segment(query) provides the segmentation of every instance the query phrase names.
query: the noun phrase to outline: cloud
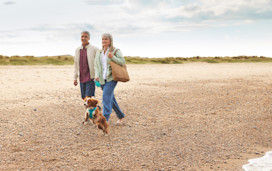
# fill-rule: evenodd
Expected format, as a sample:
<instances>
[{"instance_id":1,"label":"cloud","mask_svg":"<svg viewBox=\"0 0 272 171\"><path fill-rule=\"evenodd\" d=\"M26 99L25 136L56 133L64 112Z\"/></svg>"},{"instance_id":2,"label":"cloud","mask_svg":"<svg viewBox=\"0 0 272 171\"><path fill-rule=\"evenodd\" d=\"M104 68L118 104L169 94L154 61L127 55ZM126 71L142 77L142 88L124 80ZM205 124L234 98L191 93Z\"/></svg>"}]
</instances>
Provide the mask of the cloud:
<instances>
[{"instance_id":1,"label":"cloud","mask_svg":"<svg viewBox=\"0 0 272 171\"><path fill-rule=\"evenodd\" d=\"M126 36L130 34L157 34L167 32L181 32L210 27L219 27L230 26L240 24L249 24L261 20L266 20L272 18L272 0L215 0L148 0L150 1L142 0L84 0L83 3L76 3L72 5L77 7L82 10L67 14L63 11L59 12L53 10L49 13L54 14L57 12L62 14L60 15L50 15L41 13L38 17L26 16L36 20L28 24L35 24L39 23L39 26L36 25L30 29L37 31L67 32L67 30L92 30L98 33L110 32L114 34L122 35ZM67 7L65 11L69 10L71 8ZM66 20L68 16L70 20ZM49 26L54 24L54 27Z\"/></svg>"},{"instance_id":2,"label":"cloud","mask_svg":"<svg viewBox=\"0 0 272 171\"><path fill-rule=\"evenodd\" d=\"M28 30L44 32L49 31L64 31L77 29L82 30L94 30L94 26L90 24L86 23L81 23L83 24L67 24L54 26L50 25L43 25L36 27L29 28L25 29L20 29L23 30Z\"/></svg>"},{"instance_id":3,"label":"cloud","mask_svg":"<svg viewBox=\"0 0 272 171\"><path fill-rule=\"evenodd\" d=\"M252 0L201 0L183 1L183 2L176 0L153 0L149 1L139 0L132 0L130 1L123 1L127 3L123 8L123 11L125 18L123 19L124 23L131 21L130 25L137 27L144 32L151 33L178 31L186 31L199 28L208 27L227 26L250 23L245 21L249 21L254 22L260 20L267 20L272 18L272 0L262 0L258 1Z\"/></svg>"},{"instance_id":4,"label":"cloud","mask_svg":"<svg viewBox=\"0 0 272 171\"><path fill-rule=\"evenodd\" d=\"M13 33L7 32L0 32L0 42L2 38L2 40L7 39L16 38L17 35Z\"/></svg>"},{"instance_id":5,"label":"cloud","mask_svg":"<svg viewBox=\"0 0 272 171\"><path fill-rule=\"evenodd\" d=\"M272 0L219 0L186 0L182 1L178 0L113 0L107 1L89 0L86 1L89 5L96 6L95 10L103 7L103 10L98 10L94 18L101 18L91 23L94 27L94 30L98 32L109 32L120 35L137 34L157 34L165 32L180 32L210 27L217 27L234 26L238 24L249 24L261 20L266 20L272 17Z\"/></svg>"},{"instance_id":6,"label":"cloud","mask_svg":"<svg viewBox=\"0 0 272 171\"><path fill-rule=\"evenodd\" d=\"M190 19L195 21L220 20L229 20L262 19L268 19L267 15L268 16L272 16L272 0L262 0L258 1L252 0L219 0L221 1L213 0L201 0L197 3L188 4L172 9L171 14L169 7L166 6L166 11L169 11L165 15L169 18L176 18L178 17L182 19Z\"/></svg>"},{"instance_id":7,"label":"cloud","mask_svg":"<svg viewBox=\"0 0 272 171\"><path fill-rule=\"evenodd\" d=\"M127 0L85 0L85 3L89 4L87 5L98 6L109 6L118 5L126 3Z\"/></svg>"},{"instance_id":8,"label":"cloud","mask_svg":"<svg viewBox=\"0 0 272 171\"><path fill-rule=\"evenodd\" d=\"M7 1L2 4L7 5L12 5L16 3L13 1Z\"/></svg>"},{"instance_id":9,"label":"cloud","mask_svg":"<svg viewBox=\"0 0 272 171\"><path fill-rule=\"evenodd\" d=\"M11 43L11 42L15 43L30 42L28 43L38 42L42 42L47 41L52 42L65 41L71 41L78 40L80 36L80 33L84 30L92 31L94 29L92 25L86 24L71 24L67 25L60 25L56 26L46 25L42 25L37 27L33 27L21 29L12 30L12 32L10 31L0 31L0 44Z\"/></svg>"},{"instance_id":10,"label":"cloud","mask_svg":"<svg viewBox=\"0 0 272 171\"><path fill-rule=\"evenodd\" d=\"M38 33L51 40L58 39L61 37L71 37L78 38L78 33L84 30L92 31L99 35L106 32L121 36L125 36L143 34L156 34L174 32L185 32L203 28L233 26L240 24L250 24L260 20L272 19L272 0L266 0L207 0L148 0L86 0L78 4L78 9L82 10L67 14L63 13L57 16L44 17L45 14L41 13L39 17L32 19L36 19L27 25L34 24L22 30L16 30L18 36L23 34L28 31L32 31ZM6 36L0 32L0 37ZM52 10L52 14L56 12Z\"/></svg>"}]
</instances>

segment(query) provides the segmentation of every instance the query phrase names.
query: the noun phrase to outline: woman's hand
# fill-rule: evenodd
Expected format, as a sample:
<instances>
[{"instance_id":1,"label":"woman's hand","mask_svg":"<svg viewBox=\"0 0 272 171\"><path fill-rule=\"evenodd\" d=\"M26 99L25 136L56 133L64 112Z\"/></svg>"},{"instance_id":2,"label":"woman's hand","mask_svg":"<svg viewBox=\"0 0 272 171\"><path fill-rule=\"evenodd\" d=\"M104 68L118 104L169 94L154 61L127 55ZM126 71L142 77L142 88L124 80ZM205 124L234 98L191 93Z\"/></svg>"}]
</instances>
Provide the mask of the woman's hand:
<instances>
[{"instance_id":1,"label":"woman's hand","mask_svg":"<svg viewBox=\"0 0 272 171\"><path fill-rule=\"evenodd\" d=\"M113 58L113 54L110 52L109 51L108 56L111 60Z\"/></svg>"},{"instance_id":2,"label":"woman's hand","mask_svg":"<svg viewBox=\"0 0 272 171\"><path fill-rule=\"evenodd\" d=\"M99 82L99 77L98 77L96 78L94 79Z\"/></svg>"}]
</instances>

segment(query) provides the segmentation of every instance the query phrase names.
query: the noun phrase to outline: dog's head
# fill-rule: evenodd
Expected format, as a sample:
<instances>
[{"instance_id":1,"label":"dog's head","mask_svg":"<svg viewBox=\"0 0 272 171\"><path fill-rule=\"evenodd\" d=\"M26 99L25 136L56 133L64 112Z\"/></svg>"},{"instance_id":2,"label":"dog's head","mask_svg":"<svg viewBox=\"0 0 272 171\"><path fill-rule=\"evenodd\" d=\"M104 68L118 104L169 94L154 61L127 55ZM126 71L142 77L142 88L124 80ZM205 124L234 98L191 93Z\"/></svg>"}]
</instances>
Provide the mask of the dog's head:
<instances>
[{"instance_id":1,"label":"dog's head","mask_svg":"<svg viewBox=\"0 0 272 171\"><path fill-rule=\"evenodd\" d=\"M84 101L84 105L87 107L97 107L99 103L99 100L89 97L85 97Z\"/></svg>"}]
</instances>

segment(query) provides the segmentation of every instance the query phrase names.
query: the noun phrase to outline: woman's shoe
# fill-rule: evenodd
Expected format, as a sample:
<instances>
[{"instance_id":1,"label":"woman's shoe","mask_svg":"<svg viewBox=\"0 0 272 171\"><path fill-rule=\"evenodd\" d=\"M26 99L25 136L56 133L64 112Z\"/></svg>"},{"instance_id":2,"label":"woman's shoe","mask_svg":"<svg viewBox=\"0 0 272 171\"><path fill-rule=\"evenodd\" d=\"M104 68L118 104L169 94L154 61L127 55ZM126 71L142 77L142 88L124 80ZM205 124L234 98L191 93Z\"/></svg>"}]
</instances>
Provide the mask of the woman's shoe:
<instances>
[{"instance_id":1,"label":"woman's shoe","mask_svg":"<svg viewBox=\"0 0 272 171\"><path fill-rule=\"evenodd\" d=\"M124 124L122 123L124 122L123 118L121 119L117 119L119 120L115 123L118 125Z\"/></svg>"}]
</instances>

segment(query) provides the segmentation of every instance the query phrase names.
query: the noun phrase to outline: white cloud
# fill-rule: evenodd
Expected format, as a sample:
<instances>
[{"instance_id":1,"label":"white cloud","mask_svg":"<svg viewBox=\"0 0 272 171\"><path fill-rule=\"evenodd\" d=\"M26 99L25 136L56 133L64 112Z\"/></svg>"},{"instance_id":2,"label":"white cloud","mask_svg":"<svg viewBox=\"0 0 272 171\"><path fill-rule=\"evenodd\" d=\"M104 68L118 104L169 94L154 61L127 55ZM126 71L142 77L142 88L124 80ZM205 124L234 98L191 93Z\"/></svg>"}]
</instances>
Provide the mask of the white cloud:
<instances>
[{"instance_id":1,"label":"white cloud","mask_svg":"<svg viewBox=\"0 0 272 171\"><path fill-rule=\"evenodd\" d=\"M219 22L234 21L227 24L246 23L242 21L253 21L270 18L268 16L272 17L272 0L201 0L197 1L193 0L189 1L167 0L149 0L151 1L137 0L85 0L80 3L74 0L70 2L73 8L65 6L58 8L57 6L63 4L61 3L55 4L51 2L53 7L50 11L42 9L36 8L34 3L33 6L37 12L37 17L30 17L36 14L33 13L20 14L32 19L32 23L26 22L30 27L40 27L44 25L51 25L53 24L58 27L63 27L69 24L74 25L78 24L78 29L80 29L80 23L85 23L93 26L94 30L99 33L110 32L121 35L145 33L149 34L152 33L157 34L162 32L181 31L186 31L198 28L219 26ZM10 21L6 20L6 24L15 26ZM31 9L24 8L22 10L29 10ZM1 22L5 26L5 22ZM42 12L39 15L38 11ZM23 23L18 25L24 25Z\"/></svg>"},{"instance_id":2,"label":"white cloud","mask_svg":"<svg viewBox=\"0 0 272 171\"><path fill-rule=\"evenodd\" d=\"M2 4L7 5L12 5L16 3L13 1L7 1Z\"/></svg>"},{"instance_id":3,"label":"white cloud","mask_svg":"<svg viewBox=\"0 0 272 171\"><path fill-rule=\"evenodd\" d=\"M253 0L212 0L188 1L181 5L177 5L178 1L174 0L166 1L167 0L153 1L139 1L133 0L131 1L123 1L123 6L118 12L121 19L117 21L113 19L116 24L115 29L116 32L122 32L123 27L118 28L118 26L126 23L130 23L131 28L137 28L138 31L142 33L155 33L177 31L186 31L190 29L219 26L220 22L226 23L230 26L239 23L244 24L243 20L251 23L258 20L269 19L268 16L272 16L272 0L263 0L259 1ZM107 24L103 26L107 29ZM226 27L226 24L222 25Z\"/></svg>"},{"instance_id":4,"label":"white cloud","mask_svg":"<svg viewBox=\"0 0 272 171\"><path fill-rule=\"evenodd\" d=\"M198 21L210 20L213 19L220 20L225 20L250 19L250 18L258 13L264 13L269 12L271 16L272 14L272 1L270 0L263 0L259 1L253 0L219 0L221 1L215 0L200 0L200 2L198 3L187 4L176 8L174 10L171 14L168 15L168 17L182 17L186 18L195 19ZM262 19L263 15L260 15L256 16L260 19Z\"/></svg>"},{"instance_id":5,"label":"white cloud","mask_svg":"<svg viewBox=\"0 0 272 171\"><path fill-rule=\"evenodd\" d=\"M102 33L109 32L117 37L125 38L124 41L135 41L130 37L140 37L143 39L150 35L154 35L154 41L160 42L160 35L169 33L186 35L187 33L193 35L200 30L214 29L218 28L223 29L231 27L235 28L240 26L258 24L261 20L269 21L272 17L272 0L181 0L83 0L60 0L56 1L52 0L43 1L29 0L22 0L10 5L0 4L0 16L7 16L0 18L1 25L0 32L0 55L1 53L1 47L7 47L7 43L27 44L32 45L36 43L45 46L48 44L54 44L54 46L59 46L55 43L61 44L69 42L76 44L80 44L79 35L82 30L90 30L95 42L100 43L100 37ZM231 39L236 36L230 34L225 37L226 33L224 32L219 37L223 39ZM174 37L170 38L176 41L169 41L165 46L174 42L181 42ZM12 1L3 1L6 2L14 2ZM196 37L201 35L195 35Z\"/></svg>"}]
</instances>

